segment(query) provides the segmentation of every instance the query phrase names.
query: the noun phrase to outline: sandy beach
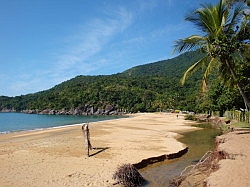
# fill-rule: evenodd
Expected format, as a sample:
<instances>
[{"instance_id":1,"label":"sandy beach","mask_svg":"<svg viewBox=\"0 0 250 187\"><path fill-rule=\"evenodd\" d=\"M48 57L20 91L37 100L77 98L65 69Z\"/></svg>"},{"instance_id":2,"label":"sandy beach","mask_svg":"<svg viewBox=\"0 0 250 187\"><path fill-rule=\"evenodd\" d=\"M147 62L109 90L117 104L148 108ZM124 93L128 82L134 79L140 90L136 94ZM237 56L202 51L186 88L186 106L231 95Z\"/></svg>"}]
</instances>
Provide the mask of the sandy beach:
<instances>
[{"instance_id":1,"label":"sandy beach","mask_svg":"<svg viewBox=\"0 0 250 187\"><path fill-rule=\"evenodd\" d=\"M220 143L217 150L227 154L227 158L219 161L219 169L215 172L210 175L206 181L208 187L250 187L250 177L249 173L250 169L250 130L246 131L237 131L228 133L221 136L217 137L217 139Z\"/></svg>"},{"instance_id":2,"label":"sandy beach","mask_svg":"<svg viewBox=\"0 0 250 187\"><path fill-rule=\"evenodd\" d=\"M186 121L182 115L177 118L176 114L158 113L140 113L128 118L91 123L89 124L91 141L92 145L95 149L90 151L90 157L86 156L83 134L81 130L81 124L79 125L26 132L13 133L0 135L0 158L1 162L0 167L1 171L0 178L0 182L1 186L22 187L66 186L113 186L114 181L112 177L117 167L126 163L134 164L148 158L177 152L187 147L175 139L179 136L178 132L193 130L196 128L189 125L194 122Z\"/></svg>"}]
</instances>

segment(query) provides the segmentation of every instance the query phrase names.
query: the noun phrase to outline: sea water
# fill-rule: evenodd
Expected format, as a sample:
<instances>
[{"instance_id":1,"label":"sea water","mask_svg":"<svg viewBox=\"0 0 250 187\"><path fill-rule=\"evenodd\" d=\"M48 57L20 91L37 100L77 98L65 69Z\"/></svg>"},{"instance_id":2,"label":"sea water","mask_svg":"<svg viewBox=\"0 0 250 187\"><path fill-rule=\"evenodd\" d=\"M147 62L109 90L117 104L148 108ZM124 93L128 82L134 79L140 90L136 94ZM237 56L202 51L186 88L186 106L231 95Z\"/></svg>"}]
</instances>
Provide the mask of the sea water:
<instances>
[{"instance_id":1,"label":"sea water","mask_svg":"<svg viewBox=\"0 0 250 187\"><path fill-rule=\"evenodd\" d=\"M0 113L0 133L7 133L17 131L29 130L40 129L69 125L89 122L93 122L107 120L120 118L123 116L109 116L105 115L99 116L82 116L76 115L78 116L68 115L44 115L36 114L14 113Z\"/></svg>"}]
</instances>

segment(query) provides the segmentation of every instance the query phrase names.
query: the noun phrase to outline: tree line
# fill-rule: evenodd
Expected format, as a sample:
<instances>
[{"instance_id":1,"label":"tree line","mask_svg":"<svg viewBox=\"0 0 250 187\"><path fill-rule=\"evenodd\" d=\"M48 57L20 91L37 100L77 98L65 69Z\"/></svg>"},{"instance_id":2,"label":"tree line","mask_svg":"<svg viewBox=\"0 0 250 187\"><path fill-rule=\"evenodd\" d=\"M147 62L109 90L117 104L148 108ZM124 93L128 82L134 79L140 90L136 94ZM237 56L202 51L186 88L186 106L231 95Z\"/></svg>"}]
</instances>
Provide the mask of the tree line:
<instances>
[{"instance_id":1,"label":"tree line","mask_svg":"<svg viewBox=\"0 0 250 187\"><path fill-rule=\"evenodd\" d=\"M169 110L181 110L199 112L203 112L211 110L223 110L242 106L242 103L239 103L239 96L237 92L232 92L235 99L229 98L225 88L218 83L214 83L210 90L205 96L201 94L200 89L201 81L199 80L202 75L201 71L197 74L193 76L187 81L185 85L181 85L179 81L183 71L201 55L199 52L189 52L172 59L153 63L131 68L122 73L111 75L87 76L78 76L70 80L64 82L50 89L36 93L12 97L8 97L4 96L0 97L0 110L4 111L9 110L21 111L26 110L43 110L48 109L59 110L82 109L88 107L92 107L96 109L103 109L108 106L112 106L120 111L133 112L151 112ZM168 67L168 70L166 70L160 67ZM166 71L172 72L166 75ZM180 71L175 71L177 69Z\"/></svg>"},{"instance_id":2,"label":"tree line","mask_svg":"<svg viewBox=\"0 0 250 187\"><path fill-rule=\"evenodd\" d=\"M207 108L215 108L211 105L224 105L218 108L229 107L229 101L225 103L225 97L222 104L218 98L216 103L213 103L213 94L217 95L216 92L221 93L219 98L223 98L223 95L227 94L232 96L231 100L233 100L235 95L233 93L236 87L244 102L244 109L248 110L250 107L250 89L249 85L250 79L249 71L250 63L250 12L249 1L235 0L220 0L216 5L207 4L201 5L202 7L195 10L190 14L186 16L185 20L190 22L196 26L201 34L195 34L183 39L180 39L175 42L175 47L174 51L181 53L186 51L199 50L205 55L189 67L185 72L181 80L182 84L184 84L187 78L199 69L203 67L202 88L203 93L208 90L207 98L211 100L207 104ZM217 90L215 86L208 87L208 78L211 73L218 77Z\"/></svg>"}]
</instances>

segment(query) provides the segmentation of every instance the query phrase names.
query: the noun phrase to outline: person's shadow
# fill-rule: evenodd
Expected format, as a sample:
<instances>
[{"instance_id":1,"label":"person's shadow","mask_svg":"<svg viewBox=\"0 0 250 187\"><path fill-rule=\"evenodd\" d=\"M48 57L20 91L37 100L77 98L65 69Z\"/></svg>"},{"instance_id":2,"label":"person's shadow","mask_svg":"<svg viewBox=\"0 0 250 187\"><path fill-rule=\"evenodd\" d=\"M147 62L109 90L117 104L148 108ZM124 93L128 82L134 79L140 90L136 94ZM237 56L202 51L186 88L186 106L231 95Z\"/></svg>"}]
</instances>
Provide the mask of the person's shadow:
<instances>
[{"instance_id":1,"label":"person's shadow","mask_svg":"<svg viewBox=\"0 0 250 187\"><path fill-rule=\"evenodd\" d=\"M96 155L110 148L110 147L101 148L97 147L93 147L95 148L92 148L92 150L96 150L97 151L89 155L89 157L95 156Z\"/></svg>"}]
</instances>

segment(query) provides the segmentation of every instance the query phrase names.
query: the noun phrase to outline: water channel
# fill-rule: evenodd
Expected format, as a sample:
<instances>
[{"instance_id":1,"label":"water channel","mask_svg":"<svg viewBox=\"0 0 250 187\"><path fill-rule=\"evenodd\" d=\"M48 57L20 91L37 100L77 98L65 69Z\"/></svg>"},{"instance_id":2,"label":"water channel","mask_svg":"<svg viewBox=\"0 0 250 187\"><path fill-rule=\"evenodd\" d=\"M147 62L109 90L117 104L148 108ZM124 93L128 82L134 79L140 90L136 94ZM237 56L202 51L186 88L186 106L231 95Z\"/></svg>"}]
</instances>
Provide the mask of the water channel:
<instances>
[{"instance_id":1,"label":"water channel","mask_svg":"<svg viewBox=\"0 0 250 187\"><path fill-rule=\"evenodd\" d=\"M170 187L169 183L171 179L179 175L184 168L190 165L197 163L202 156L208 151L213 149L215 137L220 134L219 130L211 127L211 125L207 124L197 125L202 128L201 130L191 131L192 132L181 133L179 134L184 135L178 140L180 141L189 147L189 151L184 155L180 158L175 159L171 160L167 160L150 166L139 171L144 178L148 181L145 187Z\"/></svg>"}]
</instances>

